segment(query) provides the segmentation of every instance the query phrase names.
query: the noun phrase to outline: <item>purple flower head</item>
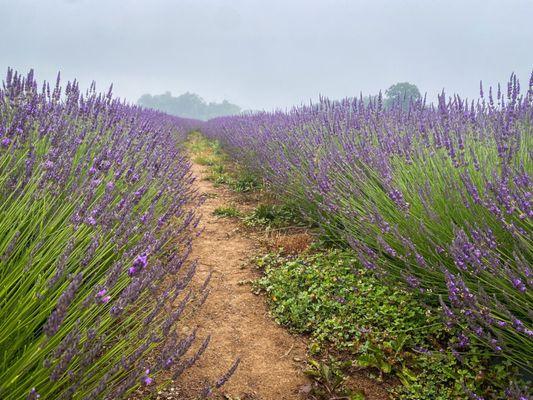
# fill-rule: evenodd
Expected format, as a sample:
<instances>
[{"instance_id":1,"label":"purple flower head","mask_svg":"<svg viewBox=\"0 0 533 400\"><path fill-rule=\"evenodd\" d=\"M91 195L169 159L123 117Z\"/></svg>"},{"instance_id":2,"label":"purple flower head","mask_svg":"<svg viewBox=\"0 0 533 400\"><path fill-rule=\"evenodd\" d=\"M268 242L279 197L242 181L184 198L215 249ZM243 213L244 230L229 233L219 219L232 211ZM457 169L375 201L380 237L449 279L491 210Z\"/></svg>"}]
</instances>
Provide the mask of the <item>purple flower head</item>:
<instances>
[{"instance_id":1,"label":"purple flower head","mask_svg":"<svg viewBox=\"0 0 533 400\"><path fill-rule=\"evenodd\" d=\"M443 254L445 253L445 249L444 248L440 246L436 246L435 249L435 251L439 254Z\"/></svg>"},{"instance_id":2,"label":"purple flower head","mask_svg":"<svg viewBox=\"0 0 533 400\"><path fill-rule=\"evenodd\" d=\"M108 295L106 295L107 291L106 289L103 289L99 291L96 296L102 303L106 303L110 301L111 297Z\"/></svg>"},{"instance_id":3,"label":"purple flower head","mask_svg":"<svg viewBox=\"0 0 533 400\"><path fill-rule=\"evenodd\" d=\"M336 296L335 299L338 303L343 304L347 303L346 302L346 299L344 297L340 296Z\"/></svg>"},{"instance_id":4,"label":"purple flower head","mask_svg":"<svg viewBox=\"0 0 533 400\"><path fill-rule=\"evenodd\" d=\"M407 283L411 288L417 288L420 286L420 282L416 277L412 275L409 275L405 278Z\"/></svg>"},{"instance_id":5,"label":"purple flower head","mask_svg":"<svg viewBox=\"0 0 533 400\"><path fill-rule=\"evenodd\" d=\"M513 278L512 281L513 286L521 292L523 293L527 291L525 284L518 278Z\"/></svg>"},{"instance_id":6,"label":"purple flower head","mask_svg":"<svg viewBox=\"0 0 533 400\"><path fill-rule=\"evenodd\" d=\"M462 349L466 348L469 346L470 342L469 338L463 333L460 333L458 336L458 347Z\"/></svg>"},{"instance_id":7,"label":"purple flower head","mask_svg":"<svg viewBox=\"0 0 533 400\"><path fill-rule=\"evenodd\" d=\"M477 393L469 392L468 394L470 399L473 400L485 400L485 398L476 394Z\"/></svg>"},{"instance_id":8,"label":"purple flower head","mask_svg":"<svg viewBox=\"0 0 533 400\"><path fill-rule=\"evenodd\" d=\"M515 318L513 321L513 327L519 332L523 332L524 330L524 326L521 320Z\"/></svg>"},{"instance_id":9,"label":"purple flower head","mask_svg":"<svg viewBox=\"0 0 533 400\"><path fill-rule=\"evenodd\" d=\"M150 370L148 369L146 369L145 374L142 378L141 380L143 384L147 386L152 384L153 383L153 379L149 376Z\"/></svg>"},{"instance_id":10,"label":"purple flower head","mask_svg":"<svg viewBox=\"0 0 533 400\"><path fill-rule=\"evenodd\" d=\"M90 216L89 216L86 221L88 225L93 226L97 225L96 224L96 221L94 217Z\"/></svg>"},{"instance_id":11,"label":"purple flower head","mask_svg":"<svg viewBox=\"0 0 533 400\"><path fill-rule=\"evenodd\" d=\"M4 137L0 143L3 147L7 148L11 143L11 139L7 137L5 137L5 139Z\"/></svg>"},{"instance_id":12,"label":"purple flower head","mask_svg":"<svg viewBox=\"0 0 533 400\"><path fill-rule=\"evenodd\" d=\"M146 385L151 385L153 381L153 379L151 377L147 376L143 378L143 383Z\"/></svg>"},{"instance_id":13,"label":"purple flower head","mask_svg":"<svg viewBox=\"0 0 533 400\"><path fill-rule=\"evenodd\" d=\"M482 337L484 333L484 331L482 327L480 326L475 326L472 330L478 337Z\"/></svg>"},{"instance_id":14,"label":"purple flower head","mask_svg":"<svg viewBox=\"0 0 533 400\"><path fill-rule=\"evenodd\" d=\"M135 259L133 263L133 267L140 270L141 269L147 266L147 257L146 253L141 253L143 254L138 255L136 259Z\"/></svg>"},{"instance_id":15,"label":"purple flower head","mask_svg":"<svg viewBox=\"0 0 533 400\"><path fill-rule=\"evenodd\" d=\"M27 400L36 400L40 398L41 397L39 393L37 393L36 388L32 388L28 396L27 395Z\"/></svg>"},{"instance_id":16,"label":"purple flower head","mask_svg":"<svg viewBox=\"0 0 533 400\"><path fill-rule=\"evenodd\" d=\"M49 160L47 160L44 164L44 166L43 164L44 169L48 169L48 170L53 168L55 164L54 163L53 161Z\"/></svg>"},{"instance_id":17,"label":"purple flower head","mask_svg":"<svg viewBox=\"0 0 533 400\"><path fill-rule=\"evenodd\" d=\"M418 266L425 268L427 265L425 260L423 256L418 253L416 253L415 256Z\"/></svg>"},{"instance_id":18,"label":"purple flower head","mask_svg":"<svg viewBox=\"0 0 533 400\"><path fill-rule=\"evenodd\" d=\"M491 347L492 347L494 351L498 352L502 351L502 347L499 344L498 340L493 338L492 338L489 343Z\"/></svg>"}]
</instances>

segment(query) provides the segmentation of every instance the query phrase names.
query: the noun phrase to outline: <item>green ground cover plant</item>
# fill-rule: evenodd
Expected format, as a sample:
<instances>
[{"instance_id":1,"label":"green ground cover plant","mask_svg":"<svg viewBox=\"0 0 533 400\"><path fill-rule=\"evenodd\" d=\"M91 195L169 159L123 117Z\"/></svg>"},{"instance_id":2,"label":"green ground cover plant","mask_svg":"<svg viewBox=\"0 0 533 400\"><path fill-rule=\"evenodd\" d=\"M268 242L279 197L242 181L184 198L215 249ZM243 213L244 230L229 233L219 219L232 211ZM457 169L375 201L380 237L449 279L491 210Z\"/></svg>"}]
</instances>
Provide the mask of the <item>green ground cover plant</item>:
<instances>
[{"instance_id":1,"label":"green ground cover plant","mask_svg":"<svg viewBox=\"0 0 533 400\"><path fill-rule=\"evenodd\" d=\"M272 204L264 203L257 206L243 218L244 223L249 226L259 226L272 228L276 228L293 225L301 223L298 212L296 210L293 206L286 204Z\"/></svg>"},{"instance_id":2,"label":"green ground cover plant","mask_svg":"<svg viewBox=\"0 0 533 400\"><path fill-rule=\"evenodd\" d=\"M241 216L241 212L233 205L228 205L230 206L225 206L217 207L212 213L216 216L230 218L237 218Z\"/></svg>"},{"instance_id":3,"label":"green ground cover plant","mask_svg":"<svg viewBox=\"0 0 533 400\"><path fill-rule=\"evenodd\" d=\"M373 372L376 378L394 377L401 383L392 389L393 398L404 399L468 399L473 392L488 399L504 399L509 380L514 380L516 369L509 363L496 358L493 353L478 346L473 346L453 354L446 350L458 340L456 329L445 324L441 309L425 306L416 294L395 285L386 284L376 273L362 267L352 251L329 250L313 254L305 254L295 257L284 257L277 254L269 254L257 259L256 263L264 272L264 277L257 281L255 289L267 293L274 318L281 324L298 333L306 333L311 335L310 351L318 361L326 354L333 354L340 362L333 361L337 375L339 368L347 373L354 368L366 368ZM311 366L315 372L320 369L321 362L312 361ZM326 356L326 365L331 365Z\"/></svg>"}]
</instances>

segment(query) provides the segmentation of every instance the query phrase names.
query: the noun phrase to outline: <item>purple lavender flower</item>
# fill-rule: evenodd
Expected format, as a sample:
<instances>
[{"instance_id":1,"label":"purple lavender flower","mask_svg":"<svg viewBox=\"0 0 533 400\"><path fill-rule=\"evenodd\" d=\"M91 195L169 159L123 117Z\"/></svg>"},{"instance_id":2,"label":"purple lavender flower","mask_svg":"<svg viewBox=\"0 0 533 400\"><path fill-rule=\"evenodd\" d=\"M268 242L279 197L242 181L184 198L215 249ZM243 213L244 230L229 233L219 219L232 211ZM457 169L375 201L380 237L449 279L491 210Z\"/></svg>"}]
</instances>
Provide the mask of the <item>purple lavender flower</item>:
<instances>
[{"instance_id":1,"label":"purple lavender flower","mask_svg":"<svg viewBox=\"0 0 533 400\"><path fill-rule=\"evenodd\" d=\"M521 279L516 277L512 279L512 283L514 287L518 289L519 291L523 293L527 290L525 285L521 280Z\"/></svg>"},{"instance_id":2,"label":"purple lavender flower","mask_svg":"<svg viewBox=\"0 0 533 400\"><path fill-rule=\"evenodd\" d=\"M36 400L40 398L41 397L39 393L38 394L35 388L32 388L29 394L26 399L27 400Z\"/></svg>"},{"instance_id":3,"label":"purple lavender flower","mask_svg":"<svg viewBox=\"0 0 533 400\"><path fill-rule=\"evenodd\" d=\"M7 137L5 137L0 141L0 145L3 147L8 148L11 143L11 139Z\"/></svg>"},{"instance_id":4,"label":"purple lavender flower","mask_svg":"<svg viewBox=\"0 0 533 400\"><path fill-rule=\"evenodd\" d=\"M141 379L141 382L145 385L147 386L152 384L153 383L153 379L149 376L150 372L150 369L146 369L145 373Z\"/></svg>"},{"instance_id":5,"label":"purple lavender flower","mask_svg":"<svg viewBox=\"0 0 533 400\"><path fill-rule=\"evenodd\" d=\"M420 287L420 283L419 279L412 275L409 275L405 278L408 285L413 288L417 288Z\"/></svg>"},{"instance_id":6,"label":"purple lavender flower","mask_svg":"<svg viewBox=\"0 0 533 400\"><path fill-rule=\"evenodd\" d=\"M458 336L458 347L462 349L464 349L468 347L470 343L469 337L464 334L465 333L460 333Z\"/></svg>"},{"instance_id":7,"label":"purple lavender flower","mask_svg":"<svg viewBox=\"0 0 533 400\"><path fill-rule=\"evenodd\" d=\"M55 164L53 161L49 160L48 160L44 163L43 167L45 167L43 168L49 170L53 168Z\"/></svg>"},{"instance_id":8,"label":"purple lavender flower","mask_svg":"<svg viewBox=\"0 0 533 400\"><path fill-rule=\"evenodd\" d=\"M130 276L134 276L144 268L146 267L147 263L147 254L145 253L141 253L143 254L138 255L136 259L134 261L132 267L130 267L128 271L129 271Z\"/></svg>"}]
</instances>

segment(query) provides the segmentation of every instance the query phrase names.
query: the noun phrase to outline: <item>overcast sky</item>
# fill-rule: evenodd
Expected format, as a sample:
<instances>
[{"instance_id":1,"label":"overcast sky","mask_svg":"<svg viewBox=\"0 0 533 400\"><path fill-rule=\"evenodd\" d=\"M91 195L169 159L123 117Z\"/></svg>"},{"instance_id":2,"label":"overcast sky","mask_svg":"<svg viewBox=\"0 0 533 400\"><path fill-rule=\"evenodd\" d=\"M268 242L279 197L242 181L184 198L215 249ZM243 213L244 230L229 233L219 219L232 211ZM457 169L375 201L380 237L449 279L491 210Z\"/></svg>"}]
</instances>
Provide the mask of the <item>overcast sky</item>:
<instances>
[{"instance_id":1,"label":"overcast sky","mask_svg":"<svg viewBox=\"0 0 533 400\"><path fill-rule=\"evenodd\" d=\"M295 0L0 0L0 70L3 76L8 65L24 72L33 67L39 79L52 79L59 69L65 78L78 78L84 86L94 79L102 90L113 81L116 95L135 101L143 93L161 93L168 90L175 94L192 91L211 101L219 101L225 98L245 108L260 109L282 108L316 99L320 93L332 98L375 93L399 81L410 81L432 97L443 89L470 97L478 95L479 80L489 83L504 82L512 71L516 72L525 87L533 66L533 0Z\"/></svg>"}]
</instances>

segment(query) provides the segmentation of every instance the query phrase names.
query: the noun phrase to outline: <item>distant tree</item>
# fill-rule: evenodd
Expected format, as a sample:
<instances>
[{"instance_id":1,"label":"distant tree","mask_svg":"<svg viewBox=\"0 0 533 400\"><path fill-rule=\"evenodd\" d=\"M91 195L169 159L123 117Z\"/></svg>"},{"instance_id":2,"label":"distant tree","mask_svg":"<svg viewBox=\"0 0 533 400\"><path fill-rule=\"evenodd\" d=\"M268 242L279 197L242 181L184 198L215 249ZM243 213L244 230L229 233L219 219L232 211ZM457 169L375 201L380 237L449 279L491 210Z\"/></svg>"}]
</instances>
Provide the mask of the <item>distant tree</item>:
<instances>
[{"instance_id":1,"label":"distant tree","mask_svg":"<svg viewBox=\"0 0 533 400\"><path fill-rule=\"evenodd\" d=\"M389 108L396 102L400 102L401 106L404 110L408 108L410 101L415 101L421 98L421 95L417 86L408 82L401 82L393 85L388 88L385 93L385 107Z\"/></svg>"},{"instance_id":2,"label":"distant tree","mask_svg":"<svg viewBox=\"0 0 533 400\"><path fill-rule=\"evenodd\" d=\"M226 100L223 100L222 103L218 103L210 102L207 108L208 116L207 114L207 119L215 118L215 117L227 115L233 115L241 113L241 109L239 106L232 104Z\"/></svg>"},{"instance_id":3,"label":"distant tree","mask_svg":"<svg viewBox=\"0 0 533 400\"><path fill-rule=\"evenodd\" d=\"M147 108L151 108L165 112L172 115L203 120L226 115L239 114L241 110L239 106L233 104L225 100L221 103L211 102L208 105L203 98L194 93L187 92L174 98L171 93L168 91L163 94L153 96L149 94L145 94L140 97L137 104Z\"/></svg>"}]
</instances>

